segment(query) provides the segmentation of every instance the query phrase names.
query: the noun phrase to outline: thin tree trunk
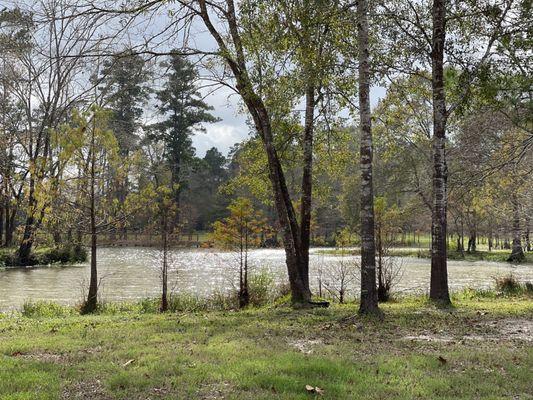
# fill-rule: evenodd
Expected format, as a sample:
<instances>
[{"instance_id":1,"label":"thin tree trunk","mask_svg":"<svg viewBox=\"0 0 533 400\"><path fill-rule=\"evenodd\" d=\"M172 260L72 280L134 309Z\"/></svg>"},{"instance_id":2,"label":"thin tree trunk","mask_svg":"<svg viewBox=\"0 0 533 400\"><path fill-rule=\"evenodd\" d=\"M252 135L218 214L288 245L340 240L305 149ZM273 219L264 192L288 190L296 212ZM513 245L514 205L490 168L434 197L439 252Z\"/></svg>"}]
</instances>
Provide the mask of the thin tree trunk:
<instances>
[{"instance_id":1,"label":"thin tree trunk","mask_svg":"<svg viewBox=\"0 0 533 400\"><path fill-rule=\"evenodd\" d=\"M18 263L23 266L31 264L30 258L34 240L35 215L37 203L35 196L35 178L33 177L33 173L30 173L30 179L29 186L27 214L22 238L18 252Z\"/></svg>"},{"instance_id":2,"label":"thin tree trunk","mask_svg":"<svg viewBox=\"0 0 533 400\"><path fill-rule=\"evenodd\" d=\"M306 105L303 144L303 169L302 186L301 209L301 262L302 262L301 269L302 278L306 287L309 287L309 257L310 235L312 200L312 179L313 157L314 114L315 106L315 90L314 86L311 82L306 89ZM310 76L308 79L312 79Z\"/></svg>"},{"instance_id":3,"label":"thin tree trunk","mask_svg":"<svg viewBox=\"0 0 533 400\"><path fill-rule=\"evenodd\" d=\"M93 118L93 125L91 137L91 158L90 181L90 219L91 241L91 262L90 281L88 295L84 308L84 313L91 313L95 311L97 307L98 285L97 260L97 236L95 194L95 173L96 175L95 167L96 159L95 136L94 115Z\"/></svg>"},{"instance_id":4,"label":"thin tree trunk","mask_svg":"<svg viewBox=\"0 0 533 400\"><path fill-rule=\"evenodd\" d=\"M524 236L525 242L526 251L530 252L531 250L532 252L530 237L530 219L529 215L526 215L525 222L525 232Z\"/></svg>"},{"instance_id":5,"label":"thin tree trunk","mask_svg":"<svg viewBox=\"0 0 533 400\"><path fill-rule=\"evenodd\" d=\"M515 262L522 262L525 258L525 257L521 243L520 215L519 208L519 204L518 199L516 193L513 193L511 197L511 201L513 208L513 230L512 251L508 261Z\"/></svg>"},{"instance_id":6,"label":"thin tree trunk","mask_svg":"<svg viewBox=\"0 0 533 400\"><path fill-rule=\"evenodd\" d=\"M5 209L4 204L1 204L0 207L0 246L1 248L3 244L4 224L5 219L4 217L5 213ZM5 203L7 203L7 196L6 199Z\"/></svg>"},{"instance_id":7,"label":"thin tree trunk","mask_svg":"<svg viewBox=\"0 0 533 400\"><path fill-rule=\"evenodd\" d=\"M359 312L363 314L379 312L376 285L376 271L374 225L373 188L372 173L373 149L371 125L370 92L369 52L368 25L368 0L359 0L357 4L357 31L359 66L359 105L360 125L361 191L361 295Z\"/></svg>"},{"instance_id":8,"label":"thin tree trunk","mask_svg":"<svg viewBox=\"0 0 533 400\"><path fill-rule=\"evenodd\" d=\"M162 279L162 295L161 299L160 312L166 312L168 309L168 297L167 293L168 289L168 226L167 217L165 214L163 217L162 225L163 230L162 234L163 254Z\"/></svg>"},{"instance_id":9,"label":"thin tree trunk","mask_svg":"<svg viewBox=\"0 0 533 400\"><path fill-rule=\"evenodd\" d=\"M433 123L433 160L434 164L433 179L432 241L431 260L430 299L445 304L450 304L447 268L447 248L446 244L447 230L447 167L445 146L446 142L446 130L447 114L444 81L445 9L445 0L434 0L432 10L433 28L431 57L432 61Z\"/></svg>"}]
</instances>

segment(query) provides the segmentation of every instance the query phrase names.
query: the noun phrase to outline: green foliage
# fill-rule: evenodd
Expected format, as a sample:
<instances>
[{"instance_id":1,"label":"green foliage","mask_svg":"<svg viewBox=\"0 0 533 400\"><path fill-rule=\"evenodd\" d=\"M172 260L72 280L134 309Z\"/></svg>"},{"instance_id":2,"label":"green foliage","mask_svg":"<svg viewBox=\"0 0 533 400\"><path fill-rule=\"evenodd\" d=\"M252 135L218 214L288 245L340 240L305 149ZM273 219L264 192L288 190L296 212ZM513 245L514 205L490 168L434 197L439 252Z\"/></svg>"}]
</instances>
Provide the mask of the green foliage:
<instances>
[{"instance_id":1,"label":"green foliage","mask_svg":"<svg viewBox=\"0 0 533 400\"><path fill-rule=\"evenodd\" d=\"M68 245L63 247L41 248L36 248L30 256L29 265L42 265L65 264L75 264L85 262L88 256L87 251L84 247L75 245ZM9 267L20 266L16 250L12 249L0 249L0 265Z\"/></svg>"},{"instance_id":2,"label":"green foliage","mask_svg":"<svg viewBox=\"0 0 533 400\"><path fill-rule=\"evenodd\" d=\"M261 269L263 270L254 271L251 275L249 281L250 305L258 307L274 302L278 294L278 288L275 281L275 277L268 269Z\"/></svg>"},{"instance_id":3,"label":"green foliage","mask_svg":"<svg viewBox=\"0 0 533 400\"><path fill-rule=\"evenodd\" d=\"M73 307L65 306L60 305L54 302L44 301L38 301L34 302L30 301L26 301L23 305L21 312L24 317L33 318L44 318L65 317L70 315L74 315L76 311Z\"/></svg>"},{"instance_id":4,"label":"green foliage","mask_svg":"<svg viewBox=\"0 0 533 400\"><path fill-rule=\"evenodd\" d=\"M254 210L252 202L246 198L236 198L228 207L230 215L222 221L216 221L213 226L212 240L223 248L228 249L237 250L240 252L247 251L249 247L253 247L259 245L261 237L259 234L267 229L265 220L261 212Z\"/></svg>"}]
</instances>

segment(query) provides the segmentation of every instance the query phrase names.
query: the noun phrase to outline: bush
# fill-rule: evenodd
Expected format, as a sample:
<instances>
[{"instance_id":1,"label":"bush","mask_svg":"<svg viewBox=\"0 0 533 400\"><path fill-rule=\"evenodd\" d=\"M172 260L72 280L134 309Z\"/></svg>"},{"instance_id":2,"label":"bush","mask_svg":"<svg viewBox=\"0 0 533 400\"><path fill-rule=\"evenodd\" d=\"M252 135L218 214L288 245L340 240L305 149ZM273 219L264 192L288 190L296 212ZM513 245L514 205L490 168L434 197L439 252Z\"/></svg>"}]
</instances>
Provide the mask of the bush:
<instances>
[{"instance_id":1,"label":"bush","mask_svg":"<svg viewBox=\"0 0 533 400\"><path fill-rule=\"evenodd\" d=\"M275 280L273 275L270 271L266 270L260 270L250 276L249 283L250 305L258 307L264 305L273 300L274 294L275 284Z\"/></svg>"},{"instance_id":2,"label":"bush","mask_svg":"<svg viewBox=\"0 0 533 400\"><path fill-rule=\"evenodd\" d=\"M504 294L515 294L521 291L521 286L518 280L511 274L510 275L495 278L496 290Z\"/></svg>"},{"instance_id":3,"label":"bush","mask_svg":"<svg viewBox=\"0 0 533 400\"><path fill-rule=\"evenodd\" d=\"M71 307L67 306L63 306L53 302L43 301L38 301L34 302L30 301L26 301L23 305L22 310L22 315L26 317L33 318L39 318L62 317L75 314L75 309Z\"/></svg>"},{"instance_id":4,"label":"bush","mask_svg":"<svg viewBox=\"0 0 533 400\"><path fill-rule=\"evenodd\" d=\"M0 266L27 266L42 265L78 263L86 261L88 256L87 250L83 247L79 245L70 245L70 246L55 248L38 248L30 255L30 259L27 265L22 265L18 258L16 250L12 249L0 251Z\"/></svg>"}]
</instances>

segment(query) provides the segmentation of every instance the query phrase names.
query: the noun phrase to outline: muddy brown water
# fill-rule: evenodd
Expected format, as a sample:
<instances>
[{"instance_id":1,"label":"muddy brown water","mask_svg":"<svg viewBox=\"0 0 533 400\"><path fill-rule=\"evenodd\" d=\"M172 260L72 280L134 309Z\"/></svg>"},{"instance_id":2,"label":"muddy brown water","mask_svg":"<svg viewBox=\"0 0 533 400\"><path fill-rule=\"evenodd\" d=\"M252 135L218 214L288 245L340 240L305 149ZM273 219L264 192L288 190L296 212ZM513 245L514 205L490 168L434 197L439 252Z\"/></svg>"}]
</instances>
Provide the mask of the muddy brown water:
<instances>
[{"instance_id":1,"label":"muddy brown water","mask_svg":"<svg viewBox=\"0 0 533 400\"><path fill-rule=\"evenodd\" d=\"M0 269L0 310L18 309L27 301L47 300L67 304L77 304L83 298L89 275L89 265L38 267L23 269ZM98 252L99 275L102 299L108 301L131 300L156 296L159 292L161 254L156 248L101 248ZM208 250L172 250L171 255L172 269L170 279L173 290L204 296L214 292L231 290L235 285L237 258L235 254ZM482 261L449 261L449 280L451 291L467 287L489 288L494 286L494 278L511 273L522 281L533 281L533 265L512 266L508 264ZM341 266L356 277L350 278L348 298L356 295L358 286L356 264L360 257L344 257L320 254L319 248L311 250L310 263L310 279L315 291L317 290L319 277L331 286L335 285ZM430 274L430 260L397 256L395 263L401 266L401 273L394 291L403 293L414 292L427 292ZM285 255L283 249L260 249L251 251L250 263L255 270L268 270L277 281L286 278Z\"/></svg>"}]
</instances>

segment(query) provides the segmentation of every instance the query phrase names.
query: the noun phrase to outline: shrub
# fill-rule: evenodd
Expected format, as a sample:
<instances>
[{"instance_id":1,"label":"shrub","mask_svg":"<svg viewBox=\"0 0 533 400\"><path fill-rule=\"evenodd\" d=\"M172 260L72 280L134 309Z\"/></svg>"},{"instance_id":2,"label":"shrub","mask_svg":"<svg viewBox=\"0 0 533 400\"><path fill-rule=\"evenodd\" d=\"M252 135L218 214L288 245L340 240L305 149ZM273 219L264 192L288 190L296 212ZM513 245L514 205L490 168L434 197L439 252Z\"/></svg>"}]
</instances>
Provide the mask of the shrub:
<instances>
[{"instance_id":1,"label":"shrub","mask_svg":"<svg viewBox=\"0 0 533 400\"><path fill-rule=\"evenodd\" d=\"M518 280L511 274L504 276L495 278L496 290L504 294L515 294L521 291L521 286Z\"/></svg>"},{"instance_id":2,"label":"shrub","mask_svg":"<svg viewBox=\"0 0 533 400\"><path fill-rule=\"evenodd\" d=\"M274 295L275 284L275 280L273 274L269 271L264 269L257 272L251 275L249 281L250 305L258 307L266 304L273 299Z\"/></svg>"}]
</instances>

